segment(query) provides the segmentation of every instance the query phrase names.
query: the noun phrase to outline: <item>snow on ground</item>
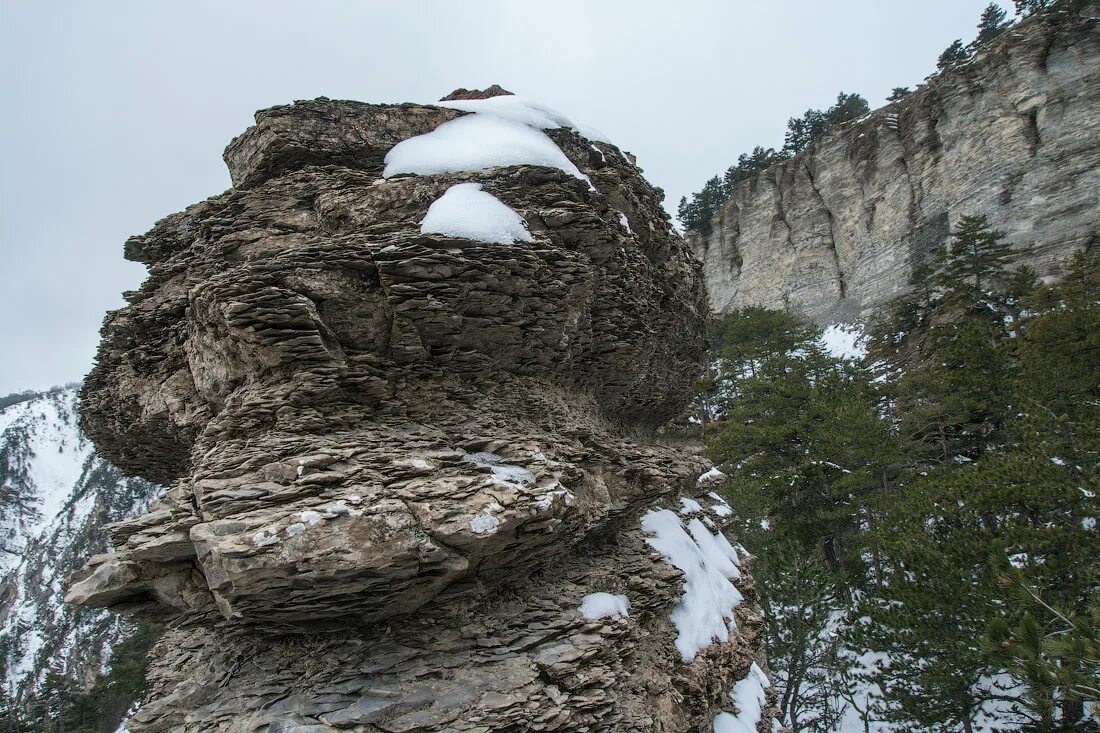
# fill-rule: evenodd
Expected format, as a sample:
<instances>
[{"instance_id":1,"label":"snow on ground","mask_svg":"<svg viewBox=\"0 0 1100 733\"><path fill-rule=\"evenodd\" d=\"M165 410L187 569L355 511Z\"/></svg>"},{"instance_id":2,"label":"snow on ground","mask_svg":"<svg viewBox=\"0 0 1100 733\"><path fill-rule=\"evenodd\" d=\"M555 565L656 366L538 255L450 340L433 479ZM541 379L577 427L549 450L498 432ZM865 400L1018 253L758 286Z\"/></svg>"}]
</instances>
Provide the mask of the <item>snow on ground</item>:
<instances>
[{"instance_id":1,"label":"snow on ground","mask_svg":"<svg viewBox=\"0 0 1100 733\"><path fill-rule=\"evenodd\" d=\"M78 611L61 603L63 581L83 563L80 550L102 537L101 524L140 511L156 492L156 488L135 479L126 479L94 455L91 444L81 433L76 420L76 387L69 387L40 393L0 410L0 481L7 495L0 502L0 575L6 595L0 614L0 646L3 650L7 689L18 697L26 694L32 686L40 682L48 664L103 664L109 656L111 645L123 631L120 621L105 612Z\"/></svg>"},{"instance_id":2,"label":"snow on ground","mask_svg":"<svg viewBox=\"0 0 1100 733\"><path fill-rule=\"evenodd\" d=\"M697 653L715 640L728 641L730 631L735 629L734 609L744 598L730 580L740 578L739 559L735 550L721 533L713 533L698 519L691 519L686 526L674 511L663 509L650 511L642 517L642 530L652 535L646 541L664 556L667 561L684 573L682 600L672 612L671 619L678 632L676 646L684 661L691 662Z\"/></svg>"},{"instance_id":3,"label":"snow on ground","mask_svg":"<svg viewBox=\"0 0 1100 733\"><path fill-rule=\"evenodd\" d=\"M0 546L0 573L10 570L20 562L22 550L59 514L85 469L85 464L92 455L92 446L80 433L75 424L76 388L69 388L37 397L0 410L0 458L0 478L8 491L19 497L0 517L0 529L5 534Z\"/></svg>"},{"instance_id":4,"label":"snow on ground","mask_svg":"<svg viewBox=\"0 0 1100 733\"><path fill-rule=\"evenodd\" d=\"M595 620L611 617L617 619L627 618L630 605L626 596L600 592L585 595L581 602L580 612L586 619Z\"/></svg>"},{"instance_id":5,"label":"snow on ground","mask_svg":"<svg viewBox=\"0 0 1100 733\"><path fill-rule=\"evenodd\" d=\"M451 187L437 200L431 204L421 224L421 232L470 239L489 243L509 244L519 241L530 243L533 239L522 217L494 196L482 190L481 183L463 183Z\"/></svg>"},{"instance_id":6,"label":"snow on ground","mask_svg":"<svg viewBox=\"0 0 1100 733\"><path fill-rule=\"evenodd\" d=\"M538 129L556 129L562 127L572 129L591 141L612 144L605 134L589 126L576 124L563 114L544 105L518 95L502 95L485 99L469 100L453 100L436 103L440 106L483 115L492 115Z\"/></svg>"},{"instance_id":7,"label":"snow on ground","mask_svg":"<svg viewBox=\"0 0 1100 733\"><path fill-rule=\"evenodd\" d=\"M825 329L819 340L819 344L824 351L835 358L859 360L865 357L867 353L867 337L861 326L853 324L832 324Z\"/></svg>"},{"instance_id":8,"label":"snow on ground","mask_svg":"<svg viewBox=\"0 0 1100 733\"><path fill-rule=\"evenodd\" d=\"M708 493L708 496L716 502L716 503L709 508L713 513L719 517L726 517L733 514L733 510L725 500L719 495L713 491Z\"/></svg>"},{"instance_id":9,"label":"snow on ground","mask_svg":"<svg viewBox=\"0 0 1100 733\"><path fill-rule=\"evenodd\" d=\"M404 173L422 175L489 170L493 168L514 165L535 165L556 168L585 181L589 180L542 131L516 121L494 115L472 114L445 123L428 133L407 139L394 146L386 155L383 176L387 178Z\"/></svg>"},{"instance_id":10,"label":"snow on ground","mask_svg":"<svg viewBox=\"0 0 1100 733\"><path fill-rule=\"evenodd\" d=\"M747 676L735 684L729 693L738 712L735 716L724 712L715 717L713 728L714 733L756 733L758 723L761 719L766 698L765 689L770 686L769 680L757 664L753 662Z\"/></svg>"}]
</instances>

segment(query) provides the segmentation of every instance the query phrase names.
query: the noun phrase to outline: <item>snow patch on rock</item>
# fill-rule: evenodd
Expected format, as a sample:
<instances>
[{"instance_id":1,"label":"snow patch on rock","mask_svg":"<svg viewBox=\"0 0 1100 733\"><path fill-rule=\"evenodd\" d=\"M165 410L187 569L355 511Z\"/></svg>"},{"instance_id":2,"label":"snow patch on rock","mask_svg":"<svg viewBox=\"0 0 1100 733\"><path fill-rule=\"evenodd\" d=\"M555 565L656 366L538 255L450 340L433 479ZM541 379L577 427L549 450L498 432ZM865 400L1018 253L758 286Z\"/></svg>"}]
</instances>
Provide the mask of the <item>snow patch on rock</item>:
<instances>
[{"instance_id":1,"label":"snow patch on rock","mask_svg":"<svg viewBox=\"0 0 1100 733\"><path fill-rule=\"evenodd\" d=\"M607 135L589 126L576 124L565 115L551 108L519 95L502 95L484 99L452 100L436 103L440 106L481 115L491 115L539 129L551 129L566 128L571 129L591 141L612 144Z\"/></svg>"},{"instance_id":2,"label":"snow patch on rock","mask_svg":"<svg viewBox=\"0 0 1100 733\"><path fill-rule=\"evenodd\" d=\"M464 172L486 171L499 167L518 165L533 165L555 168L585 181L589 180L544 133L527 125L497 116L473 114L444 123L428 133L407 139L394 146L386 155L383 176L387 178L401 174L427 175Z\"/></svg>"},{"instance_id":3,"label":"snow patch on rock","mask_svg":"<svg viewBox=\"0 0 1100 733\"><path fill-rule=\"evenodd\" d=\"M534 241L523 218L494 196L482 190L481 183L463 183L450 187L441 197L431 204L421 224L420 231L426 234L437 234L499 244Z\"/></svg>"},{"instance_id":4,"label":"snow patch on rock","mask_svg":"<svg viewBox=\"0 0 1100 733\"><path fill-rule=\"evenodd\" d=\"M624 619L628 617L630 605L629 601L625 595L597 592L585 596L582 600L580 612L585 619L596 620L605 618Z\"/></svg>"},{"instance_id":5,"label":"snow patch on rock","mask_svg":"<svg viewBox=\"0 0 1100 733\"><path fill-rule=\"evenodd\" d=\"M714 733L756 733L758 724L762 718L766 697L765 691L770 685L770 681L757 664L753 661L747 676L736 683L730 692L730 697L738 711L736 715L724 712L715 717L713 729Z\"/></svg>"},{"instance_id":6,"label":"snow patch on rock","mask_svg":"<svg viewBox=\"0 0 1100 733\"><path fill-rule=\"evenodd\" d=\"M700 475L697 480L697 484L717 483L723 481L727 476L716 467L712 467L707 471Z\"/></svg>"},{"instance_id":7,"label":"snow patch on rock","mask_svg":"<svg viewBox=\"0 0 1100 733\"><path fill-rule=\"evenodd\" d=\"M491 480L495 483L524 486L535 483L536 477L530 470L520 466L502 463L502 457L494 453L488 452L478 452L465 455L462 460L475 465L489 468L492 476Z\"/></svg>"},{"instance_id":8,"label":"snow patch on rock","mask_svg":"<svg viewBox=\"0 0 1100 733\"><path fill-rule=\"evenodd\" d=\"M486 510L486 511L475 516L469 521L470 530L475 534L481 535L495 533L500 524L499 520Z\"/></svg>"},{"instance_id":9,"label":"snow patch on rock","mask_svg":"<svg viewBox=\"0 0 1100 733\"><path fill-rule=\"evenodd\" d=\"M686 526L674 511L663 509L649 512L642 517L642 530L652 536L647 538L648 543L684 574L682 601L672 610L671 619L678 632L676 646L685 662L693 661L698 652L716 640L722 642L728 641L730 632L736 628L734 610L744 598L730 580L741 578L738 553L720 532L713 533L698 519L691 519Z\"/></svg>"}]
</instances>

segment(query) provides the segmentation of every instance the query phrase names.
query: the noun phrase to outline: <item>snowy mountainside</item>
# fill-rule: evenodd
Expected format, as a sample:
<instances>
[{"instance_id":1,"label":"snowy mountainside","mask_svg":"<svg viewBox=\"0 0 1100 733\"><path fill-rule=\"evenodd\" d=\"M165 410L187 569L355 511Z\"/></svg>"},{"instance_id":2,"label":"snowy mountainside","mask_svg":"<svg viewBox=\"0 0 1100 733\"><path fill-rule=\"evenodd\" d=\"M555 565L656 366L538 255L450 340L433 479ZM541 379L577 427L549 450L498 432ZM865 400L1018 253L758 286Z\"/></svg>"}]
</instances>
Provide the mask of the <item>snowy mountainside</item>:
<instances>
[{"instance_id":1,"label":"snowy mountainside","mask_svg":"<svg viewBox=\"0 0 1100 733\"><path fill-rule=\"evenodd\" d=\"M77 386L69 386L13 397L0 411L0 660L8 693L25 700L53 664L76 677L90 679L104 666L112 644L126 633L125 623L112 614L64 605L61 601L67 576L79 568L88 555L107 550L103 526L142 510L159 490L151 483L123 476L119 470L98 457L77 424Z\"/></svg>"}]
</instances>

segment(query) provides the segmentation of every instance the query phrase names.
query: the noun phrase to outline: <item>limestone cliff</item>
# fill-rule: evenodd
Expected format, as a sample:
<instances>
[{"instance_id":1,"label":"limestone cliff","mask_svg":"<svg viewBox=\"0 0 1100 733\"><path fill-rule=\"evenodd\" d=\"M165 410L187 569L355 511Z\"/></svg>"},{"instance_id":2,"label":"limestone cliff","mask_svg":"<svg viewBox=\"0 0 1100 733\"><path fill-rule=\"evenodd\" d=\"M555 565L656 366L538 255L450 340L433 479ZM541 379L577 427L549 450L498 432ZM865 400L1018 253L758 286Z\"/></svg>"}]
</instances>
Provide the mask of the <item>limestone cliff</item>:
<instances>
[{"instance_id":1,"label":"limestone cliff","mask_svg":"<svg viewBox=\"0 0 1100 733\"><path fill-rule=\"evenodd\" d=\"M868 316L906 290L912 266L947 240L950 226L963 214L986 214L1040 276L1057 276L1061 263L1076 249L1094 246L1100 233L1100 38L1098 20L1062 13L1036 15L1004 34L964 66L939 75L918 91L861 119L832 130L804 153L735 186L730 199L714 217L710 234L688 236L703 268L712 306L720 312L749 305L784 308L820 321L845 320Z\"/></svg>"},{"instance_id":2,"label":"limestone cliff","mask_svg":"<svg viewBox=\"0 0 1100 733\"><path fill-rule=\"evenodd\" d=\"M466 113L452 106L374 105L321 99L267 110L225 151L235 188L169 217L126 245L127 256L149 265L149 280L106 320L96 366L83 387L82 422L102 452L121 467L171 487L146 515L111 527L116 553L94 557L73 582L71 601L167 619L171 628L156 650L151 697L128 724L130 731L668 731L705 730L722 710L734 713L728 692L758 654L761 623L741 557L719 534L727 509L697 478L707 466L695 453L660 437L660 426L683 410L703 357L705 308L700 269L633 161L611 144L589 140L535 108L519 110L547 122L517 131L508 119L492 121L494 135L467 137ZM523 226L508 243L430 232L426 213L462 184L472 183ZM467 156L498 143L500 129L559 163L465 167L422 155L420 176L392 172L396 146L449 146ZM688 653L670 614L687 591L706 594L699 571L725 591L712 642ZM626 618L581 614L582 600L597 592L626 597ZM643 514L677 536L672 550L640 525ZM500 111L493 91L456 95ZM675 566L679 552L697 553L698 563Z\"/></svg>"}]
</instances>

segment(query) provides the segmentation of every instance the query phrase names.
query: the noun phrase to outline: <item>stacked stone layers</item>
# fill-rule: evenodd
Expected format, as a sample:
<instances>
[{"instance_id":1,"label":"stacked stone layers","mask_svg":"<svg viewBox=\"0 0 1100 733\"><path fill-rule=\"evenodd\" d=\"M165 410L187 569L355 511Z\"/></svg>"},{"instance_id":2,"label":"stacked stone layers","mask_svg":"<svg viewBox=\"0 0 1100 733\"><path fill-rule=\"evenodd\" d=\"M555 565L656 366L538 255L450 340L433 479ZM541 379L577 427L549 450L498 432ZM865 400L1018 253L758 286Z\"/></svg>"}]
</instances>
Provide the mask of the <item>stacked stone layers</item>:
<instances>
[{"instance_id":1,"label":"stacked stone layers","mask_svg":"<svg viewBox=\"0 0 1100 733\"><path fill-rule=\"evenodd\" d=\"M1100 20L1062 13L1039 14L1007 32L967 64L941 74L922 89L855 122L840 126L799 156L735 186L730 199L714 217L710 234L688 236L704 270L712 307L721 312L752 305L786 309L822 322L868 318L907 290L912 267L949 239L949 229L962 214L986 214L1020 253L1019 261L1046 277L1056 277L1072 252L1096 245L1100 233Z\"/></svg>"},{"instance_id":2,"label":"stacked stone layers","mask_svg":"<svg viewBox=\"0 0 1100 733\"><path fill-rule=\"evenodd\" d=\"M472 173L381 178L383 159L393 146L463 114L441 107L371 105L322 99L268 110L225 153L236 188L174 215L127 243L127 256L149 265L150 278L124 308L107 316L96 366L84 385L83 424L102 452L125 469L173 486L148 514L110 529L117 552L93 558L69 591L73 601L166 618L172 629L157 650L151 697L128 726L134 731L333 729L372 731L505 730L699 730L730 703L725 691L745 673L758 646L759 621L745 604L739 633L685 665L675 650L669 613L679 600L679 576L645 545L637 520L643 510L680 493L693 494L703 461L659 439L656 429L683 409L702 358L705 305L698 264L669 226L657 193L619 149L560 127L546 132L589 180L539 166L513 166ZM420 233L424 212L452 185L473 180L524 218L534 241L503 245ZM577 611L583 595L599 591L626 593L634 609L626 621L587 621Z\"/></svg>"}]
</instances>

